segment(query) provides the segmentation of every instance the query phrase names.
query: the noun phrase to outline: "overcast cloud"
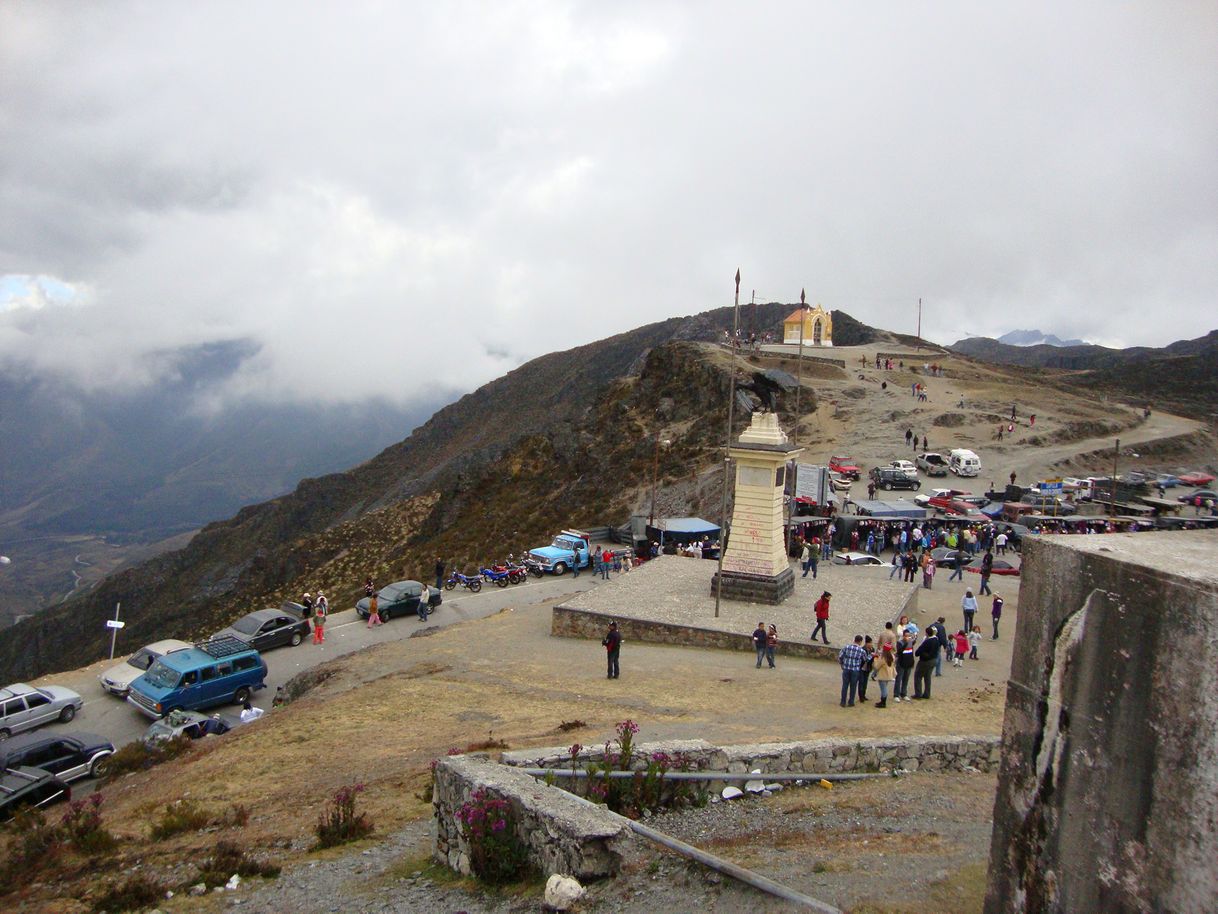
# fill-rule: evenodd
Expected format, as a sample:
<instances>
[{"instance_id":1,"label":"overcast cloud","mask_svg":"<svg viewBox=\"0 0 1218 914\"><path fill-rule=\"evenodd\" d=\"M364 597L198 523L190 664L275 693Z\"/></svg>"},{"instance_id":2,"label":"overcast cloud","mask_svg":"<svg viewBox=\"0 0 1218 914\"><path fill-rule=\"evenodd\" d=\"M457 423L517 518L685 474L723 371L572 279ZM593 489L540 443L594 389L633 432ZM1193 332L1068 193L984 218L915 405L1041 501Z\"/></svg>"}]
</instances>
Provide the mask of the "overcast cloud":
<instances>
[{"instance_id":1,"label":"overcast cloud","mask_svg":"<svg viewBox=\"0 0 1218 914\"><path fill-rule=\"evenodd\" d=\"M939 342L1027 327L1104 342L1161 344L1213 330L1218 318L1218 7L1211 3L616 3L0 3L0 278L0 366L60 373L90 388L155 383L167 349L217 340L250 339L261 347L229 385L228 395L338 400L471 389L530 358L669 316L729 304L736 267L760 300L809 298L875 325L912 333L918 297L924 298L924 333Z\"/></svg>"}]
</instances>

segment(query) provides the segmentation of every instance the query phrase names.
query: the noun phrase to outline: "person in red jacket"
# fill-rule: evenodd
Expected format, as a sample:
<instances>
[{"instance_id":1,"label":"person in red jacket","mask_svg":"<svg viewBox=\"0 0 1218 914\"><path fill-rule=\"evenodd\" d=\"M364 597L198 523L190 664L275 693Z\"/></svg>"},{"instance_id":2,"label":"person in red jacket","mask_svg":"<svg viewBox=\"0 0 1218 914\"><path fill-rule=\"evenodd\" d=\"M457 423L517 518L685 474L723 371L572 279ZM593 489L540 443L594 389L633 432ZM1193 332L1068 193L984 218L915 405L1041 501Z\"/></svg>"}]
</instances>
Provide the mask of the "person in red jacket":
<instances>
[{"instance_id":1,"label":"person in red jacket","mask_svg":"<svg viewBox=\"0 0 1218 914\"><path fill-rule=\"evenodd\" d=\"M827 623L829 615L831 593L825 591L822 595L816 602L814 606L814 610L817 621L816 626L811 635L811 640L815 641L818 631L822 636L824 645L830 644L827 635Z\"/></svg>"},{"instance_id":2,"label":"person in red jacket","mask_svg":"<svg viewBox=\"0 0 1218 914\"><path fill-rule=\"evenodd\" d=\"M954 654L953 663L955 667L963 667L963 659L969 650L969 644L967 634L964 630L959 630L954 637Z\"/></svg>"}]
</instances>

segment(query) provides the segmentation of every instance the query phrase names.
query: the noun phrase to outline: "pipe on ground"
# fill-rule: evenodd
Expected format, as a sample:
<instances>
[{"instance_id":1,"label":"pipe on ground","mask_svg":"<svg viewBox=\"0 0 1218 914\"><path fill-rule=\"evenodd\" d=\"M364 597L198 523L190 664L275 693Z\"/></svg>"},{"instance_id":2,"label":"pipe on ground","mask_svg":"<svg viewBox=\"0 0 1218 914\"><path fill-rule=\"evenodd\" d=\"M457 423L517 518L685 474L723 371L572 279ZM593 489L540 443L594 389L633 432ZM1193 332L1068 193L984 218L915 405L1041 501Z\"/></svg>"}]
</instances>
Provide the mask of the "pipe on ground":
<instances>
[{"instance_id":1,"label":"pipe on ground","mask_svg":"<svg viewBox=\"0 0 1218 914\"><path fill-rule=\"evenodd\" d=\"M661 774L657 772L655 777L665 780L713 781L743 781L758 780L771 782L804 780L814 783L821 780L835 782L898 777L899 773L895 771L888 773L835 773L829 774L784 772L778 773L741 773L698 771L668 771ZM606 776L605 771L591 774L583 769L553 768L518 768L518 770L535 777L549 776L583 778L591 777L602 778ZM645 771L609 771L607 776L612 779L629 779L645 776Z\"/></svg>"}]
</instances>

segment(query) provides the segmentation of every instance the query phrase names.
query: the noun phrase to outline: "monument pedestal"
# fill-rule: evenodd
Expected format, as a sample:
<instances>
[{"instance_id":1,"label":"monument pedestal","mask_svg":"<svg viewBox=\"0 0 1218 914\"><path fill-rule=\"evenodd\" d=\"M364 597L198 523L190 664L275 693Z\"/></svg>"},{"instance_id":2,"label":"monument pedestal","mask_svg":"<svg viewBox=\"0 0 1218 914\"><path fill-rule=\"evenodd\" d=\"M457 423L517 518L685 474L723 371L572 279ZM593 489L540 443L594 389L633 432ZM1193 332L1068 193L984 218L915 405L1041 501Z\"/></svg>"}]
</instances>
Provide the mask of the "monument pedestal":
<instances>
[{"instance_id":1,"label":"monument pedestal","mask_svg":"<svg viewBox=\"0 0 1218 914\"><path fill-rule=\"evenodd\" d=\"M787 556L783 513L786 466L804 449L792 447L773 413L754 413L750 425L728 452L736 462L735 493L731 525L721 571L712 576L712 592L731 600L776 604L786 599L794 590L794 576Z\"/></svg>"},{"instance_id":2,"label":"monument pedestal","mask_svg":"<svg viewBox=\"0 0 1218 914\"><path fill-rule=\"evenodd\" d=\"M712 593L716 593L722 579L720 595L724 599L736 601L774 605L781 603L794 592L794 575L792 569L788 567L775 576L749 574L724 570L721 576L717 573L712 576Z\"/></svg>"}]
</instances>

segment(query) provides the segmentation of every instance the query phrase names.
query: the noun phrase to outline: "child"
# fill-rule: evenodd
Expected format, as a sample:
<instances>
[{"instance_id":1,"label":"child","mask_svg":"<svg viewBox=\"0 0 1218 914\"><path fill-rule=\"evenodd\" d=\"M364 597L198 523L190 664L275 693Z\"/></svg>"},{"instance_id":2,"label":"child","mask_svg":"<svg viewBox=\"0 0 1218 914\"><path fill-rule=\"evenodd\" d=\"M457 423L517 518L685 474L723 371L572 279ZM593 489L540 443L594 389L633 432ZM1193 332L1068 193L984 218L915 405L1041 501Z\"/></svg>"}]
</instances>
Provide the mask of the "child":
<instances>
[{"instance_id":1,"label":"child","mask_svg":"<svg viewBox=\"0 0 1218 914\"><path fill-rule=\"evenodd\" d=\"M969 648L969 643L967 635L963 630L959 630L955 636L954 653L953 666L958 667L963 667L963 659Z\"/></svg>"},{"instance_id":2,"label":"child","mask_svg":"<svg viewBox=\"0 0 1218 914\"><path fill-rule=\"evenodd\" d=\"M975 625L968 636L968 641L971 647L969 655L969 659L978 660L978 648L982 639L981 628Z\"/></svg>"}]
</instances>

